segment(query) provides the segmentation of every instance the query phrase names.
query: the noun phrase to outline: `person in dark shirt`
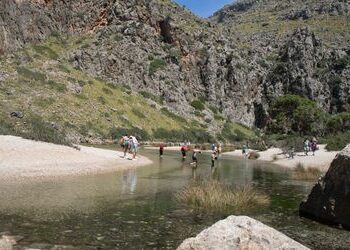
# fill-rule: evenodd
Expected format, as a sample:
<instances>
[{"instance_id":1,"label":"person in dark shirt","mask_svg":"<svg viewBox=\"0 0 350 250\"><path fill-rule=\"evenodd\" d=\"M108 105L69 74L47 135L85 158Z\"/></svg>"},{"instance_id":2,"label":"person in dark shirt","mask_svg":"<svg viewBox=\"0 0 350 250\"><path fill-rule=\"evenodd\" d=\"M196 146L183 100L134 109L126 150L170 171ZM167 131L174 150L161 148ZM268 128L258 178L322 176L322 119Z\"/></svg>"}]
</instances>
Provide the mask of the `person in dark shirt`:
<instances>
[{"instance_id":1,"label":"person in dark shirt","mask_svg":"<svg viewBox=\"0 0 350 250\"><path fill-rule=\"evenodd\" d=\"M159 147L159 155L161 159L163 157L164 149L165 146L162 142Z\"/></svg>"}]
</instances>

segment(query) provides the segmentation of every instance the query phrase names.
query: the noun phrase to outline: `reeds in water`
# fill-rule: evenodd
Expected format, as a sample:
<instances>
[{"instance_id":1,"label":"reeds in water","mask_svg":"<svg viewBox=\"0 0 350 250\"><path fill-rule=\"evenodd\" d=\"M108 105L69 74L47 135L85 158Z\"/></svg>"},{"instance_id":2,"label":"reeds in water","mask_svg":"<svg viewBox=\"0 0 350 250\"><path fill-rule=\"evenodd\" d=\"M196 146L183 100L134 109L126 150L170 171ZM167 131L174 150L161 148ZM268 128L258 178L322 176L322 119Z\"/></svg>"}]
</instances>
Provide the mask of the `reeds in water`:
<instances>
[{"instance_id":1,"label":"reeds in water","mask_svg":"<svg viewBox=\"0 0 350 250\"><path fill-rule=\"evenodd\" d=\"M179 202L184 203L192 207L196 210L211 212L227 213L240 212L256 207L258 205L266 205L270 202L268 196L261 194L253 187L249 185L238 187L233 187L227 184L215 180L206 182L201 181L193 182L176 194L176 200Z\"/></svg>"},{"instance_id":2,"label":"reeds in water","mask_svg":"<svg viewBox=\"0 0 350 250\"><path fill-rule=\"evenodd\" d=\"M293 174L294 179L303 180L314 180L316 181L322 174L322 173L318 168L310 167L306 168L302 163L298 163Z\"/></svg>"}]
</instances>

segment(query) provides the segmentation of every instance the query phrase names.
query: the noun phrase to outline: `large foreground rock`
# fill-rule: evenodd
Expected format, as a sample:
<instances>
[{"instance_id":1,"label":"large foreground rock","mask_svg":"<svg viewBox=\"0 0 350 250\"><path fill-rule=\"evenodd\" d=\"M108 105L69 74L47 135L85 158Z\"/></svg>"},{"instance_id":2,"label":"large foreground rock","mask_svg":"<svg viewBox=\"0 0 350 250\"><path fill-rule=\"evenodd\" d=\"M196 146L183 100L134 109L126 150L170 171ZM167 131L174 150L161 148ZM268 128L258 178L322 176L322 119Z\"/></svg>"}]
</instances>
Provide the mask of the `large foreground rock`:
<instances>
[{"instance_id":1,"label":"large foreground rock","mask_svg":"<svg viewBox=\"0 0 350 250\"><path fill-rule=\"evenodd\" d=\"M350 144L343 151L339 153L333 161L328 171L325 176L321 178L313 188L307 200L300 204L300 215L306 217L325 223L343 226L345 228L350 229Z\"/></svg>"},{"instance_id":2,"label":"large foreground rock","mask_svg":"<svg viewBox=\"0 0 350 250\"><path fill-rule=\"evenodd\" d=\"M194 238L190 238L184 241L178 248L178 250L191 250L218 249L222 250L229 249L247 249L245 250L254 249L254 250L261 249L308 249L299 243L291 239L285 235L272 228L265 225L264 224L249 217L243 216L231 216L223 220L219 221L212 226L202 232Z\"/></svg>"}]
</instances>

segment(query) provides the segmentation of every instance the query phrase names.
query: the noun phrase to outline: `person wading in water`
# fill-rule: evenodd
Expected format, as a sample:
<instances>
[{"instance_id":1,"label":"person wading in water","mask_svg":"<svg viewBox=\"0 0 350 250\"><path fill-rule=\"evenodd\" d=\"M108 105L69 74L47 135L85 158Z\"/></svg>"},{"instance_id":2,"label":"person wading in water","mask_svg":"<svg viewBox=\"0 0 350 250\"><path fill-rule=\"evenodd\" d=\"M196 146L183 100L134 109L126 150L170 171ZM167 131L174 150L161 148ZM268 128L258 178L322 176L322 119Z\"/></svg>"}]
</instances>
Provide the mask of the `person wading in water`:
<instances>
[{"instance_id":1,"label":"person wading in water","mask_svg":"<svg viewBox=\"0 0 350 250\"><path fill-rule=\"evenodd\" d=\"M185 160L186 158L186 153L188 149L186 145L182 145L181 150L182 155L182 159Z\"/></svg>"},{"instance_id":2,"label":"person wading in water","mask_svg":"<svg viewBox=\"0 0 350 250\"><path fill-rule=\"evenodd\" d=\"M159 155L161 159L163 157L164 149L165 146L162 142L159 147Z\"/></svg>"},{"instance_id":3,"label":"person wading in water","mask_svg":"<svg viewBox=\"0 0 350 250\"><path fill-rule=\"evenodd\" d=\"M197 155L200 154L201 154L201 151L200 150L196 145L194 149L193 148L192 158L192 162L191 164L193 168L197 168L198 162Z\"/></svg>"}]
</instances>

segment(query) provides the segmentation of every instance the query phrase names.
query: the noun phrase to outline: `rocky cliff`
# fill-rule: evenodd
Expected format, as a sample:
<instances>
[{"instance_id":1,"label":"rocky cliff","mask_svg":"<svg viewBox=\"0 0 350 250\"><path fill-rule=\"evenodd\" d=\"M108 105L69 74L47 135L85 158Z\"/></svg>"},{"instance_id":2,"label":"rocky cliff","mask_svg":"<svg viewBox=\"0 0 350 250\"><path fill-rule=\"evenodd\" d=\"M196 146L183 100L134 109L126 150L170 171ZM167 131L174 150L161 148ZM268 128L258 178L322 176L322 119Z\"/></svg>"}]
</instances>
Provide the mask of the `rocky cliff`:
<instances>
[{"instance_id":1,"label":"rocky cliff","mask_svg":"<svg viewBox=\"0 0 350 250\"><path fill-rule=\"evenodd\" d=\"M116 86L125 86L135 91L161 98L168 109L188 119L198 120L214 134L220 133L227 119L249 126L264 127L268 114L268 107L276 97L290 93L304 96L316 101L327 112L350 111L349 46L349 4L343 1L296 1L292 4L288 1L240 1L219 11L209 20L201 19L169 0L136 0L124 1L112 0L96 1L5 0L1 2L0 15L0 52L7 55L11 52L32 44L45 42L50 37L66 36L81 39L59 59L66 62L76 69L109 82ZM8 74L3 67L0 76ZM329 24L323 23L326 18Z\"/></svg>"},{"instance_id":2,"label":"rocky cliff","mask_svg":"<svg viewBox=\"0 0 350 250\"><path fill-rule=\"evenodd\" d=\"M336 156L325 176L321 178L312 190L306 201L300 203L299 215L311 218L316 220L350 229L350 213L349 209L350 203L350 144L343 151Z\"/></svg>"}]
</instances>

